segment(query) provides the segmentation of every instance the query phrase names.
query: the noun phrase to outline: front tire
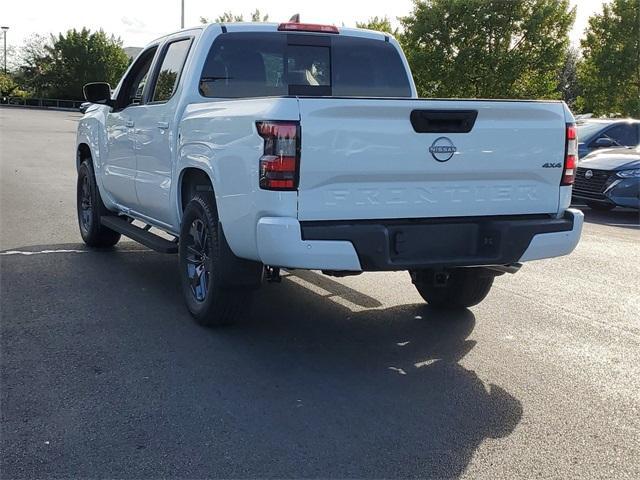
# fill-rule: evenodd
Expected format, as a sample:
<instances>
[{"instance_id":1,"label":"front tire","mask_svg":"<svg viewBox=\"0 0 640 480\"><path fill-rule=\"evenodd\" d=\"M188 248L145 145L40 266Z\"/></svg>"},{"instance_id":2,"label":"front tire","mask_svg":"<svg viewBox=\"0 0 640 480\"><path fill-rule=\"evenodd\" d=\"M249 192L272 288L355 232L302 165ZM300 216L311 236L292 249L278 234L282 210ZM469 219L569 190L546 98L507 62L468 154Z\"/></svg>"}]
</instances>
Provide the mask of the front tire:
<instances>
[{"instance_id":1,"label":"front tire","mask_svg":"<svg viewBox=\"0 0 640 480\"><path fill-rule=\"evenodd\" d=\"M249 303L252 291L244 288L222 288L221 267L222 255L228 254L222 249L216 204L212 193L197 193L185 208L181 226L179 252L180 273L183 293L188 310L198 323L208 327L234 324Z\"/></svg>"},{"instance_id":2,"label":"front tire","mask_svg":"<svg viewBox=\"0 0 640 480\"><path fill-rule=\"evenodd\" d=\"M448 277L444 283L436 282L435 272L428 270L415 271L411 272L412 280L418 292L427 303L436 308L467 308L478 304L486 298L493 284L494 275L486 270L478 268L459 268L440 273Z\"/></svg>"},{"instance_id":3,"label":"front tire","mask_svg":"<svg viewBox=\"0 0 640 480\"><path fill-rule=\"evenodd\" d=\"M100 220L101 216L110 214L101 199L96 182L91 160L85 160L80 166L78 170L77 193L77 212L80 231L83 241L90 247L104 248L115 246L121 237L120 234L102 225Z\"/></svg>"}]
</instances>

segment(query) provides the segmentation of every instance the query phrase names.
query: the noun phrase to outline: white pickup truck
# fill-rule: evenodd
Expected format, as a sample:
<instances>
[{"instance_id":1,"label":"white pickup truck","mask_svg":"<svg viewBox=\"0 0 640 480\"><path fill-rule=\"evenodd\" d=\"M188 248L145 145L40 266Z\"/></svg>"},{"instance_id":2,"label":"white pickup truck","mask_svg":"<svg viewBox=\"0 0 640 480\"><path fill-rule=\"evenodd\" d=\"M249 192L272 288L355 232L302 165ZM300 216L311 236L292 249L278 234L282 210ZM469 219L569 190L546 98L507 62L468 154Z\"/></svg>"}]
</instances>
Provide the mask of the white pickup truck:
<instances>
[{"instance_id":1,"label":"white pickup truck","mask_svg":"<svg viewBox=\"0 0 640 480\"><path fill-rule=\"evenodd\" d=\"M213 24L168 35L151 43L139 54L113 92L107 83L91 83L84 87L86 99L93 104L79 123L77 136L78 216L82 238L91 247L112 247L123 234L157 251L179 254L181 280L188 309L198 322L209 326L230 323L264 279L278 281L280 268L320 270L339 277L369 271L407 270L421 297L435 307L469 307L485 299L496 275L516 272L524 261L567 255L577 246L583 223L583 213L569 208L577 158L577 139L573 116L562 101L419 99L406 59L393 37L379 32L311 24L287 23L283 24Z\"/></svg>"}]
</instances>

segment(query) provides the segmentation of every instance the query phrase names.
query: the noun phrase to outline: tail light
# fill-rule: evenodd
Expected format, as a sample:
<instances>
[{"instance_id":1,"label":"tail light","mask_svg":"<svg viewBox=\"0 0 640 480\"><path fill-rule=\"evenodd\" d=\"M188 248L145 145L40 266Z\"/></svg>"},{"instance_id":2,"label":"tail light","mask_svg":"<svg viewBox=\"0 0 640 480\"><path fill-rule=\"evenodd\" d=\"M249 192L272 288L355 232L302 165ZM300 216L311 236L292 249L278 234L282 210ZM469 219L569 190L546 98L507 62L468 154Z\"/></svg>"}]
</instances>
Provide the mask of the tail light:
<instances>
[{"instance_id":1,"label":"tail light","mask_svg":"<svg viewBox=\"0 0 640 480\"><path fill-rule=\"evenodd\" d=\"M288 23L281 23L278 27L278 31L302 31L307 32L328 33L339 34L338 28L332 25L311 24L305 23L290 22Z\"/></svg>"},{"instance_id":2,"label":"tail light","mask_svg":"<svg viewBox=\"0 0 640 480\"><path fill-rule=\"evenodd\" d=\"M299 177L300 143L300 126L298 122L286 122L264 121L256 123L258 133L264 140L264 150L259 162L259 184L261 189L270 190L289 191L297 189Z\"/></svg>"},{"instance_id":3,"label":"tail light","mask_svg":"<svg viewBox=\"0 0 640 480\"><path fill-rule=\"evenodd\" d=\"M577 128L575 124L566 124L566 142L564 167L561 185L564 186L573 185L575 178L578 156L578 149Z\"/></svg>"}]
</instances>

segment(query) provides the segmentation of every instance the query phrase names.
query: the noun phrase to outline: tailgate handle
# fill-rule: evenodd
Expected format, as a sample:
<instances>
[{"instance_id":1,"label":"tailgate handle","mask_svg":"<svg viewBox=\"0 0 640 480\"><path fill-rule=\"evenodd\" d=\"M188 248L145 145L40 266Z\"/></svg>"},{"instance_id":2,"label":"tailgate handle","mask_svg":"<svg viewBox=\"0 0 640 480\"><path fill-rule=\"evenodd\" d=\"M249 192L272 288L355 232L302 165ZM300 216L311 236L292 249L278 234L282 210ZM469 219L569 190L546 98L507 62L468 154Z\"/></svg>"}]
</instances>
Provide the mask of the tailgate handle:
<instances>
[{"instance_id":1,"label":"tailgate handle","mask_svg":"<svg viewBox=\"0 0 640 480\"><path fill-rule=\"evenodd\" d=\"M471 131L475 123L478 114L477 110L413 110L410 116L411 122L415 132L420 133L467 133Z\"/></svg>"}]
</instances>

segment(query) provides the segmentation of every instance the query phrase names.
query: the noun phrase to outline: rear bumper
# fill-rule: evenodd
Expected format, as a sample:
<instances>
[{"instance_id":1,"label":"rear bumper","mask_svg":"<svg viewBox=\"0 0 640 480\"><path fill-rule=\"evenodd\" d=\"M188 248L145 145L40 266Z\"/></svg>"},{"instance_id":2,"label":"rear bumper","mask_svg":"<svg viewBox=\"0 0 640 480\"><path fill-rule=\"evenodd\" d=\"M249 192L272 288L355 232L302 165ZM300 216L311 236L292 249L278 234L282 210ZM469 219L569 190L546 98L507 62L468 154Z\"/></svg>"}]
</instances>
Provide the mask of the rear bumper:
<instances>
[{"instance_id":1,"label":"rear bumper","mask_svg":"<svg viewBox=\"0 0 640 480\"><path fill-rule=\"evenodd\" d=\"M257 227L257 236L258 254L263 264L272 266L307 269L358 271L362 270L353 244L348 241L325 240L321 241L303 240L301 236L301 227L297 219L288 217L264 217L259 220Z\"/></svg>"},{"instance_id":2,"label":"rear bumper","mask_svg":"<svg viewBox=\"0 0 640 480\"><path fill-rule=\"evenodd\" d=\"M258 249L261 261L269 265L296 268L331 270L367 271L404 270L489 265L506 265L518 262L565 255L571 252L579 242L583 221L582 211L570 209L559 219L542 216L504 217L486 217L462 219L423 219L376 221L300 222L292 218L264 218L259 221L257 231Z\"/></svg>"},{"instance_id":3,"label":"rear bumper","mask_svg":"<svg viewBox=\"0 0 640 480\"><path fill-rule=\"evenodd\" d=\"M576 247L579 242L584 222L584 215L581 210L573 209L568 209L565 213L565 218L571 217L572 221L572 228L569 230L550 233L536 234L532 239L528 247L520 258L519 262L522 262L547 258L551 258L570 254Z\"/></svg>"}]
</instances>

